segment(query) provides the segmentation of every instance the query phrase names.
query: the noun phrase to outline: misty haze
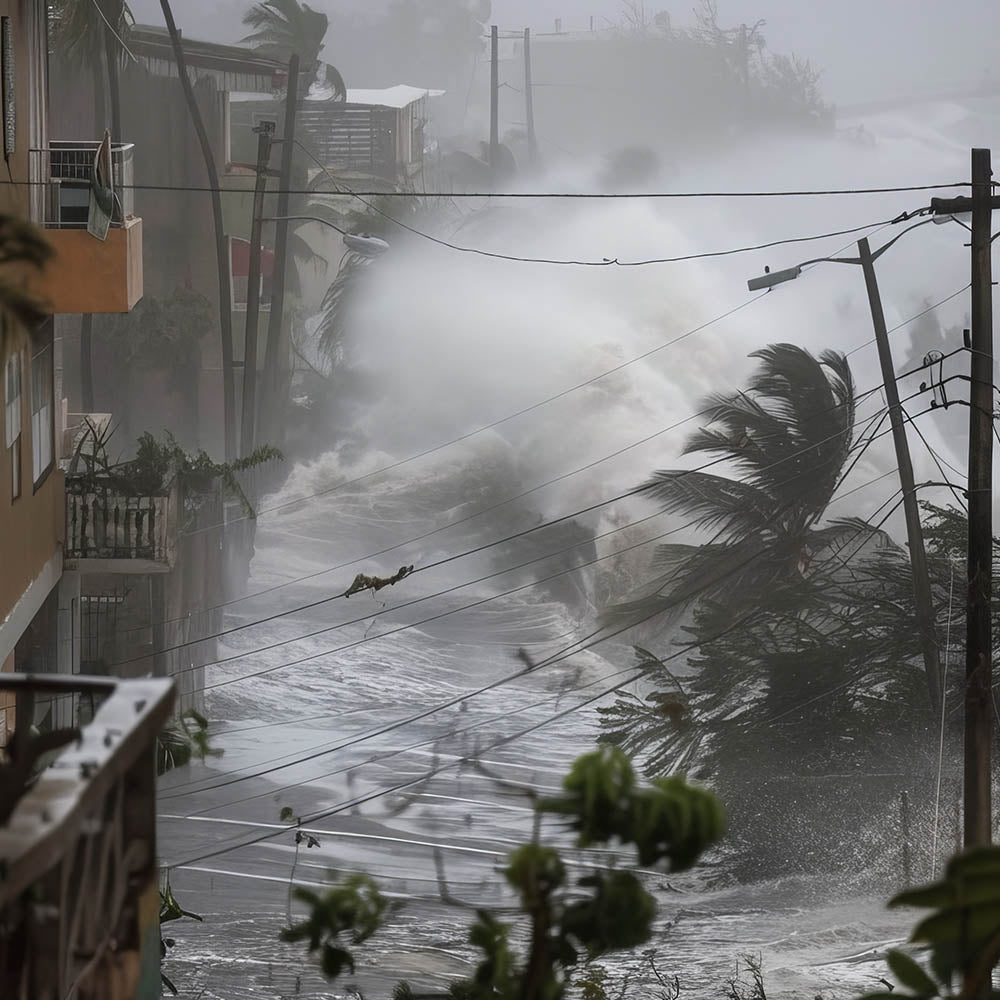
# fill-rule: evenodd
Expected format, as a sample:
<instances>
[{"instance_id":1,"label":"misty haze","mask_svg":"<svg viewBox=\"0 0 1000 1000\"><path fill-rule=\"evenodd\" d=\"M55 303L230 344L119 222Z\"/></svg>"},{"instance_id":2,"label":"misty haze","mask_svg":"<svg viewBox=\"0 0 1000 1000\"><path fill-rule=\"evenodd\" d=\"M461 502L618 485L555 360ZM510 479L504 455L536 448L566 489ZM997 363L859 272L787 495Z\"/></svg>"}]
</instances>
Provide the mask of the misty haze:
<instances>
[{"instance_id":1,"label":"misty haze","mask_svg":"<svg viewBox=\"0 0 1000 1000\"><path fill-rule=\"evenodd\" d=\"M790 0L259 0L0 0L0 76L4 153L0 313L4 445L0 488L0 998L40 998L638 1000L1000 996L1000 848L992 848L995 765L993 446L998 439L992 335L992 138L1000 130L999 7L984 0L819 4Z\"/></svg>"}]
</instances>

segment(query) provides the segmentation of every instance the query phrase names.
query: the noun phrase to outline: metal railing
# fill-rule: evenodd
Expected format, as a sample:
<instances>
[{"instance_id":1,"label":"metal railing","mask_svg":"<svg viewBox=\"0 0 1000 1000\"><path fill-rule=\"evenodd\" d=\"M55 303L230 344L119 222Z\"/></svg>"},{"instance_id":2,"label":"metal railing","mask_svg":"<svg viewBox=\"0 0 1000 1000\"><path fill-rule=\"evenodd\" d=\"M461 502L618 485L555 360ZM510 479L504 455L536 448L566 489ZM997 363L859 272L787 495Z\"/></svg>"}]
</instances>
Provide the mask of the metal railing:
<instances>
[{"instance_id":1,"label":"metal railing","mask_svg":"<svg viewBox=\"0 0 1000 1000\"><path fill-rule=\"evenodd\" d=\"M100 145L99 141L62 141L52 140L47 148L29 150L31 176L42 179L44 194L44 225L49 228L86 228L89 214L91 183L96 155ZM134 143L112 144L111 152L114 198L114 207L111 225L121 227L129 217L134 216Z\"/></svg>"},{"instance_id":2,"label":"metal railing","mask_svg":"<svg viewBox=\"0 0 1000 1000\"><path fill-rule=\"evenodd\" d=\"M158 984L159 956L155 788L156 737L171 712L174 694L171 681L160 679L132 680L0 673L0 690L15 691L19 703L37 693L95 693L104 699L92 722L80 730L65 730L61 754L25 785L22 761L35 753L36 738L21 735L18 749L0 769L0 799L7 798L6 822L0 822L0 996L14 1000L74 1000L79 997L137 996L139 981Z\"/></svg>"},{"instance_id":3,"label":"metal railing","mask_svg":"<svg viewBox=\"0 0 1000 1000\"><path fill-rule=\"evenodd\" d=\"M166 564L171 561L176 543L176 489L157 495L141 496L129 495L110 483L105 484L96 478L68 476L66 482L66 535L64 554L69 560L102 559L129 560L147 560Z\"/></svg>"}]
</instances>

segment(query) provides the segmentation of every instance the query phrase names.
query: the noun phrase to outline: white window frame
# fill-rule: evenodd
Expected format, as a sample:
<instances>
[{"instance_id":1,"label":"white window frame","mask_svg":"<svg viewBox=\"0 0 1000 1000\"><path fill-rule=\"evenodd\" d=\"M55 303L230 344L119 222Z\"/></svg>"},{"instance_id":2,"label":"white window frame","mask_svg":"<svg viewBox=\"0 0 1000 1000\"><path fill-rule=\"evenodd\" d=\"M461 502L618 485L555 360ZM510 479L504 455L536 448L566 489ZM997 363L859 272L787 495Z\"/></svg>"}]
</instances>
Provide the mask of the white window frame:
<instances>
[{"instance_id":1,"label":"white window frame","mask_svg":"<svg viewBox=\"0 0 1000 1000\"><path fill-rule=\"evenodd\" d=\"M10 448L20 435L21 431L21 399L22 395L21 362L21 353L16 351L7 358L5 365L4 391L5 407L5 447Z\"/></svg>"},{"instance_id":2,"label":"white window frame","mask_svg":"<svg viewBox=\"0 0 1000 1000\"><path fill-rule=\"evenodd\" d=\"M10 451L11 491L11 501L17 500L21 496L22 488L21 444L22 406L22 367L20 351L16 351L8 357L4 367L4 405L5 447Z\"/></svg>"},{"instance_id":3,"label":"white window frame","mask_svg":"<svg viewBox=\"0 0 1000 1000\"><path fill-rule=\"evenodd\" d=\"M32 454L32 481L36 490L54 464L55 409L54 404L54 344L51 332L51 320L47 320L41 329L45 332L40 347L37 339L33 341L31 365L31 432ZM37 366L46 365L44 357L48 353L47 378L36 377Z\"/></svg>"}]
</instances>

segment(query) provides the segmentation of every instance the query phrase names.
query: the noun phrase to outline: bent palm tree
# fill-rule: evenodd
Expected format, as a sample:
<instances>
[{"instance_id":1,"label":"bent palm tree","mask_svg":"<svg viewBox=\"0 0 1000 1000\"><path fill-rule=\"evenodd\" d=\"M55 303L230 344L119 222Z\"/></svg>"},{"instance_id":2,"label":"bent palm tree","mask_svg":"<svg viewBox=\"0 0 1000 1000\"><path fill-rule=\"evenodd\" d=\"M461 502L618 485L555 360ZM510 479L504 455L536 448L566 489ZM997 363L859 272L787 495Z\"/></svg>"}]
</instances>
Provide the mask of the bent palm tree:
<instances>
[{"instance_id":1,"label":"bent palm tree","mask_svg":"<svg viewBox=\"0 0 1000 1000\"><path fill-rule=\"evenodd\" d=\"M762 362L745 392L711 397L708 402L709 424L690 437L683 454L704 453L742 473L740 480L703 471L661 470L640 487L640 493L658 501L665 512L690 515L692 527L716 533L705 545L668 544L659 546L654 563L659 575L634 598L608 608L603 623L621 628L651 620L676 618L699 598L714 599L725 593L733 611L749 608L763 591L790 580L801 579L822 552L852 543L865 528L856 521L839 520L818 526L838 486L852 446L855 415L854 384L845 356L828 350L817 359L800 347L779 343L753 353Z\"/></svg>"},{"instance_id":2,"label":"bent palm tree","mask_svg":"<svg viewBox=\"0 0 1000 1000\"><path fill-rule=\"evenodd\" d=\"M178 76L191 119L197 135L209 184L215 237L219 298L220 331L223 379L225 456L228 461L236 456L236 414L231 303L231 266L222 209L220 184L213 148L208 136L188 71L180 34L177 28L169 0L159 0L178 69Z\"/></svg>"},{"instance_id":3,"label":"bent palm tree","mask_svg":"<svg viewBox=\"0 0 1000 1000\"><path fill-rule=\"evenodd\" d=\"M249 44L262 54L284 63L288 62L292 54L299 54L302 72L307 82L315 77L320 64L319 55L329 23L326 15L297 0L265 0L261 2L253 4L244 16L243 23L254 30L241 41ZM334 67L326 65L326 82L333 87L337 101L346 99L346 87L340 74Z\"/></svg>"},{"instance_id":4,"label":"bent palm tree","mask_svg":"<svg viewBox=\"0 0 1000 1000\"><path fill-rule=\"evenodd\" d=\"M658 552L660 576L638 596L610 609L606 620L625 626L659 616L676 620L684 613L685 665L678 672L671 658L636 649L646 676L639 692L621 694L613 706L601 708L603 739L645 756L648 771L663 774L683 767L711 781L726 800L742 865L760 875L823 858L870 818L871 784L855 802L817 792L836 773L874 782L879 771L925 776L937 741L921 666L919 636L905 551L875 527L862 520L823 520L854 448L854 384L844 355L826 351L817 358L792 345L773 345L755 354L761 364L744 392L716 396L709 401L709 425L692 435L684 452L704 454L736 471L734 475L670 470L656 473L642 488L668 511L688 515L698 528L716 533L706 545L664 545ZM947 564L935 592L940 604L949 604ZM786 822L792 802L800 823Z\"/></svg>"}]
</instances>

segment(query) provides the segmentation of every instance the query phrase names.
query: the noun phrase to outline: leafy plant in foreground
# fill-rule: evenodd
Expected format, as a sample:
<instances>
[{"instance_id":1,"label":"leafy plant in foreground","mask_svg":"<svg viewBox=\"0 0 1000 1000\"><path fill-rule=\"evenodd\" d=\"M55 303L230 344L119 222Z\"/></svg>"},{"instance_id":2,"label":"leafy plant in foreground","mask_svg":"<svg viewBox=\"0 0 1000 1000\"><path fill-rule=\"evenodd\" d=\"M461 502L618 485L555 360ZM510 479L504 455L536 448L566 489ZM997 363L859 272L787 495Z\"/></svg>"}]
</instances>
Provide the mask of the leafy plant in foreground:
<instances>
[{"instance_id":1,"label":"leafy plant in foreground","mask_svg":"<svg viewBox=\"0 0 1000 1000\"><path fill-rule=\"evenodd\" d=\"M321 968L328 978L333 979L340 975L345 969L353 973L355 968L354 956L342 945L341 934L347 936L353 945L363 944L381 926L388 904L371 878L362 874L352 874L341 884L329 890L323 895L302 887L295 889L295 898L309 906L310 914L307 919L281 931L281 939L288 942L308 941L310 954L320 951Z\"/></svg>"},{"instance_id":2,"label":"leafy plant in foreground","mask_svg":"<svg viewBox=\"0 0 1000 1000\"><path fill-rule=\"evenodd\" d=\"M991 973L1000 963L1000 847L991 846L970 849L952 858L941 880L933 884L901 893L890 900L889 907L913 907L932 911L913 930L910 940L927 954L925 965L899 950L889 952L888 962L893 975L908 992L891 991L868 994L863 1000L931 1000L935 998L973 1000L984 997L1000 997L1000 991L992 987Z\"/></svg>"},{"instance_id":3,"label":"leafy plant in foreground","mask_svg":"<svg viewBox=\"0 0 1000 1000\"><path fill-rule=\"evenodd\" d=\"M638 947L651 938L657 906L634 872L618 869L594 872L573 882L557 849L540 843L536 838L510 853L504 876L519 898L520 910L529 925L527 953L519 956L509 943L512 927L481 908L468 936L482 956L471 978L450 986L453 1000L558 1000L564 995L570 972L579 965L611 952ZM680 872L693 866L703 852L722 838L726 819L717 798L675 776L639 786L631 762L620 749L606 745L577 759L563 783L563 795L536 801L537 811L564 817L577 835L577 846L632 845L639 865ZM300 887L295 896L312 907L309 919L281 933L285 941L310 940L310 951L323 950L323 969L330 978L355 967L353 957L341 943L341 934L358 944L374 933L387 908L368 876L354 876L322 896ZM398 985L394 1000L407 1000L414 995L407 982Z\"/></svg>"}]
</instances>

